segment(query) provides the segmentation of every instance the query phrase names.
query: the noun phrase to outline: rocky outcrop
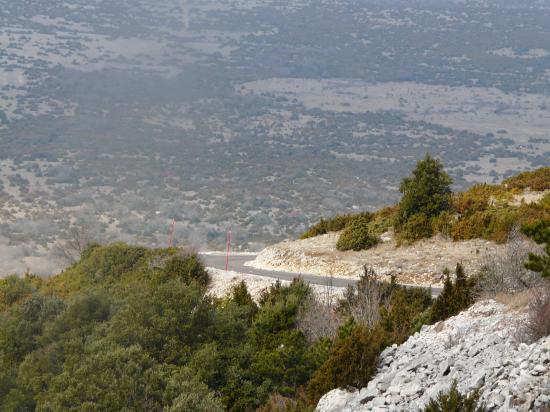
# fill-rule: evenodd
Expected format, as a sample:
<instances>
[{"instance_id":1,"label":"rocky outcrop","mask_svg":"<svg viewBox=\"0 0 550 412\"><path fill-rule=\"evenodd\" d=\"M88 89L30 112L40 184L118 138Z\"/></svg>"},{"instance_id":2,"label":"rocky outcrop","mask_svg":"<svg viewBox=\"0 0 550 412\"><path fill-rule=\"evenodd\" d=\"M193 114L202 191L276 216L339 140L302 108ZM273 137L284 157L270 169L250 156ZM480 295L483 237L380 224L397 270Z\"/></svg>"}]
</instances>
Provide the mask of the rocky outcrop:
<instances>
[{"instance_id":1,"label":"rocky outcrop","mask_svg":"<svg viewBox=\"0 0 550 412\"><path fill-rule=\"evenodd\" d=\"M402 345L389 347L381 355L378 372L366 388L353 392L334 390L325 395L318 403L316 412L377 411L418 411L441 391L447 391L455 379L461 392L468 392L480 386L482 399L491 410L506 411L536 411L544 405L550 404L550 336L531 344L519 343L517 339L518 324L525 320L525 313L507 310L507 307L492 300L477 303L468 310L443 322L430 326L424 326L420 332L412 336Z\"/></svg>"}]
</instances>

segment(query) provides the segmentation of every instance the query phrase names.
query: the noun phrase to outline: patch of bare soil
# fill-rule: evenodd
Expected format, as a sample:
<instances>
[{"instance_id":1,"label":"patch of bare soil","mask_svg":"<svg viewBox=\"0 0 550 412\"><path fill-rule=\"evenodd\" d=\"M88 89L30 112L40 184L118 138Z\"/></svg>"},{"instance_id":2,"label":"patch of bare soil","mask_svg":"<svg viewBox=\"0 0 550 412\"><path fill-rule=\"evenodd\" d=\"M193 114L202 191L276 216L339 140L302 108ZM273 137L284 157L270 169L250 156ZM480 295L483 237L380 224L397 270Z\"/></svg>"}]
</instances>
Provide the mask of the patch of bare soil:
<instances>
[{"instance_id":1,"label":"patch of bare soil","mask_svg":"<svg viewBox=\"0 0 550 412\"><path fill-rule=\"evenodd\" d=\"M519 206L523 203L528 204L537 203L545 196L550 193L550 189L545 191L525 191L521 194L515 195L511 203L510 204L514 206Z\"/></svg>"}]
</instances>

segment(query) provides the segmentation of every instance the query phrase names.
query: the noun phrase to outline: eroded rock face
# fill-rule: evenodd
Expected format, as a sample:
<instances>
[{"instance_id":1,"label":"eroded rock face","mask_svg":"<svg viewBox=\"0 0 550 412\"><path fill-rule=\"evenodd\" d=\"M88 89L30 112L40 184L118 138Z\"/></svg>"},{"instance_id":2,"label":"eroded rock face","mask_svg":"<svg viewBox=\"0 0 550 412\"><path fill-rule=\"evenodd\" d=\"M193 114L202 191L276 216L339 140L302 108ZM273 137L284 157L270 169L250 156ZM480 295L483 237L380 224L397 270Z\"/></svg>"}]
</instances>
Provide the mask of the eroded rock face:
<instances>
[{"instance_id":1,"label":"eroded rock face","mask_svg":"<svg viewBox=\"0 0 550 412\"><path fill-rule=\"evenodd\" d=\"M354 392L335 390L326 394L317 405L317 412L356 411L419 411L441 391L447 391L455 379L461 392L467 392L481 386L482 398L491 411L532 411L550 403L550 336L532 344L519 343L516 338L517 325L525 319L525 314L515 311L507 311L507 307L492 300L477 303L468 310L443 322L430 326L424 326L420 332L412 336L402 345L389 347L382 353L377 374L366 387Z\"/></svg>"}]
</instances>

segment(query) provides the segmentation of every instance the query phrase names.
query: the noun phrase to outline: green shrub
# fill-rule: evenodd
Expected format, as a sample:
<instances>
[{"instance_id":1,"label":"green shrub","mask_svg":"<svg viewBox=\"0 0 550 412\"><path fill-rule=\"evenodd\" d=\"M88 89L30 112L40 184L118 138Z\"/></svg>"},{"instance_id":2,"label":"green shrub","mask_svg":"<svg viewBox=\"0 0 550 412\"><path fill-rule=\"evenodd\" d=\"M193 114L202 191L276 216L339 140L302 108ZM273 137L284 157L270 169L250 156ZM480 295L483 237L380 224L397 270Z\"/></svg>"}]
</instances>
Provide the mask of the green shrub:
<instances>
[{"instance_id":1,"label":"green shrub","mask_svg":"<svg viewBox=\"0 0 550 412\"><path fill-rule=\"evenodd\" d=\"M0 310L3 310L14 304L20 300L31 295L34 290L35 290L29 279L21 278L15 275L12 275L0 280Z\"/></svg>"},{"instance_id":2,"label":"green shrub","mask_svg":"<svg viewBox=\"0 0 550 412\"><path fill-rule=\"evenodd\" d=\"M391 338L391 343L401 344L412 334L420 329L421 326L426 323L427 315L432 304L432 299L430 290L424 288L412 287L405 287L394 284L388 299L383 304L381 308L381 324L385 331Z\"/></svg>"},{"instance_id":3,"label":"green shrub","mask_svg":"<svg viewBox=\"0 0 550 412\"><path fill-rule=\"evenodd\" d=\"M247 286L244 280L231 287L231 300L236 304L243 307L248 308L249 312L249 319L251 322L258 311L258 307L248 290Z\"/></svg>"},{"instance_id":4,"label":"green shrub","mask_svg":"<svg viewBox=\"0 0 550 412\"><path fill-rule=\"evenodd\" d=\"M370 248L374 246L378 243L378 238L372 235L368 226L371 220L371 216L360 215L349 222L337 241L336 248L341 251L351 250L358 251Z\"/></svg>"},{"instance_id":5,"label":"green shrub","mask_svg":"<svg viewBox=\"0 0 550 412\"><path fill-rule=\"evenodd\" d=\"M326 361L314 374L308 385L308 396L314 403L325 393L335 388L344 387L354 387L358 388L365 387L377 369L380 352L389 344L389 339L383 328L379 327L370 330L361 326L356 326L348 336L337 339Z\"/></svg>"},{"instance_id":6,"label":"green shrub","mask_svg":"<svg viewBox=\"0 0 550 412\"><path fill-rule=\"evenodd\" d=\"M370 233L374 236L379 236L385 232L392 228L398 212L398 206L393 206L391 207L385 207L373 213L368 226Z\"/></svg>"},{"instance_id":7,"label":"green shrub","mask_svg":"<svg viewBox=\"0 0 550 412\"><path fill-rule=\"evenodd\" d=\"M343 314L348 316L348 321L340 327L339 335L332 347L327 360L314 374L308 385L308 394L312 402L316 402L322 395L332 389L340 387L364 387L376 371L378 364L378 358L382 350L387 346L394 343L401 344L414 332L418 330L426 318L426 313L432 302L431 293L427 289L402 287L392 282L378 282L372 276L372 272L366 272L356 286L349 288L343 298L338 302L338 310ZM361 319L353 319L357 314L353 309L357 300L363 300L358 294L369 294L368 300L372 301L371 288L378 288L375 300L379 304L380 320L370 327L361 324ZM368 303L360 312L370 310Z\"/></svg>"},{"instance_id":8,"label":"green shrub","mask_svg":"<svg viewBox=\"0 0 550 412\"><path fill-rule=\"evenodd\" d=\"M484 211L477 211L467 216L461 217L451 229L451 235L454 241L482 238L486 235L486 229L491 223L492 218L493 218L491 213Z\"/></svg>"},{"instance_id":9,"label":"green shrub","mask_svg":"<svg viewBox=\"0 0 550 412\"><path fill-rule=\"evenodd\" d=\"M544 203L544 198L543 201L537 204L523 204L518 207L492 208L482 211L477 211L461 216L451 229L451 233L452 239L456 241L481 238L493 241L499 243L505 243L508 239L511 229L515 226L520 226L534 223L538 221L550 218L550 207Z\"/></svg>"},{"instance_id":10,"label":"green shrub","mask_svg":"<svg viewBox=\"0 0 550 412\"><path fill-rule=\"evenodd\" d=\"M103 278L119 278L124 274L131 271L136 268L140 261L146 254L146 248L135 246L130 246L123 243L115 243L110 245L97 247L92 248L81 263L80 270L89 278L97 281Z\"/></svg>"},{"instance_id":11,"label":"green shrub","mask_svg":"<svg viewBox=\"0 0 550 412\"><path fill-rule=\"evenodd\" d=\"M515 209L504 209L493 212L489 221L489 226L487 227L483 237L498 243L503 243L507 242L512 228L520 222L520 217Z\"/></svg>"},{"instance_id":12,"label":"green shrub","mask_svg":"<svg viewBox=\"0 0 550 412\"><path fill-rule=\"evenodd\" d=\"M432 231L435 233L439 233L446 237L451 237L453 227L457 220L455 214L449 211L444 211L438 216L432 219L431 223L432 225Z\"/></svg>"},{"instance_id":13,"label":"green shrub","mask_svg":"<svg viewBox=\"0 0 550 412\"><path fill-rule=\"evenodd\" d=\"M482 402L480 405L479 401L481 394L479 388L466 395L463 394L458 391L456 381L453 381L450 390L446 393L440 393L436 399L432 399L425 408L423 412L484 412L488 410Z\"/></svg>"},{"instance_id":14,"label":"green shrub","mask_svg":"<svg viewBox=\"0 0 550 412\"><path fill-rule=\"evenodd\" d=\"M398 233L397 237L399 242L406 242L410 241L413 242L422 239L431 237L433 235L432 224L426 215L422 213L418 213L410 217L401 227Z\"/></svg>"},{"instance_id":15,"label":"green shrub","mask_svg":"<svg viewBox=\"0 0 550 412\"><path fill-rule=\"evenodd\" d=\"M214 394L187 369L179 369L171 366L159 364L137 345L125 347L112 346L98 348L93 352L86 354L78 364L70 363L65 366L63 372L54 379L48 392L43 398L40 409L51 410L154 410L207 412L222 411L223 407Z\"/></svg>"},{"instance_id":16,"label":"green shrub","mask_svg":"<svg viewBox=\"0 0 550 412\"><path fill-rule=\"evenodd\" d=\"M467 191L453 195L453 207L459 214L458 221L452 226L451 235L454 241L482 238L500 243L507 242L511 230L514 226L532 223L541 219L550 218L550 194L546 195L537 203L514 205L510 204L516 189L507 189L502 185L493 185L481 184L473 187Z\"/></svg>"},{"instance_id":17,"label":"green shrub","mask_svg":"<svg viewBox=\"0 0 550 412\"><path fill-rule=\"evenodd\" d=\"M207 340L213 323L214 309L209 298L204 295L205 288L194 282L186 284L176 279L155 286L133 290L127 296L125 306L119 310L111 320L108 339L116 344L125 346L138 345L149 355L160 362L182 365L188 360L189 353Z\"/></svg>"},{"instance_id":18,"label":"green shrub","mask_svg":"<svg viewBox=\"0 0 550 412\"><path fill-rule=\"evenodd\" d=\"M183 256L177 255L170 258L166 263L163 269L164 274L166 279L177 278L186 283L190 283L192 281L196 281L200 284L205 286L209 284L210 280L210 276L208 272L205 268L196 254L191 254L193 255Z\"/></svg>"},{"instance_id":19,"label":"green shrub","mask_svg":"<svg viewBox=\"0 0 550 412\"><path fill-rule=\"evenodd\" d=\"M331 232L336 232L344 229L349 222L358 215L349 214L344 215L337 215L331 218L327 219L321 218L320 221L311 227L305 232L300 236L300 239L304 239L321 235Z\"/></svg>"},{"instance_id":20,"label":"green shrub","mask_svg":"<svg viewBox=\"0 0 550 412\"><path fill-rule=\"evenodd\" d=\"M100 285L106 288L120 285L122 280L130 274L132 281L136 281L149 270L147 266L147 257L155 252L139 246L132 246L122 243L115 243L108 245L92 245L84 251L80 260L59 275L51 278L44 284L45 292L53 293L63 297L75 292Z\"/></svg>"},{"instance_id":21,"label":"green shrub","mask_svg":"<svg viewBox=\"0 0 550 412\"><path fill-rule=\"evenodd\" d=\"M451 195L451 191L450 187L452 180L444 170L443 165L439 160L428 155L422 160L418 161L415 168L410 176L402 180L400 188L402 195L399 205L398 221L404 223L412 216L419 213L423 213L429 218L439 215L441 212L450 208Z\"/></svg>"},{"instance_id":22,"label":"green shrub","mask_svg":"<svg viewBox=\"0 0 550 412\"><path fill-rule=\"evenodd\" d=\"M55 297L46 297L35 293L28 299L11 307L3 316L0 316L0 346L1 350L0 363L0 370L3 369L9 370L12 366L21 362L27 355L38 347L40 343L38 340L43 331L44 326L65 310L66 304Z\"/></svg>"}]
</instances>

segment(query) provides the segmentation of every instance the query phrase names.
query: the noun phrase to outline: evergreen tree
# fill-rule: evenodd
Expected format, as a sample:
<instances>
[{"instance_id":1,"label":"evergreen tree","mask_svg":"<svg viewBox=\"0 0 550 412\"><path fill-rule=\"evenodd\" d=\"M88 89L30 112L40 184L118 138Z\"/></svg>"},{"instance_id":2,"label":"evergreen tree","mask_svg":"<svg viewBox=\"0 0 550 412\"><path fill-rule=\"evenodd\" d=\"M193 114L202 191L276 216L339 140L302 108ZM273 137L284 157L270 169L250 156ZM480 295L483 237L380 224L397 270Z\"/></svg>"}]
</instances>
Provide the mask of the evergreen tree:
<instances>
[{"instance_id":1,"label":"evergreen tree","mask_svg":"<svg viewBox=\"0 0 550 412\"><path fill-rule=\"evenodd\" d=\"M434 302L431 309L430 320L433 323L446 319L457 314L461 311L469 307L473 302L473 291L475 284L475 280L466 278L462 264L458 263L455 272L455 282L453 283L450 278L450 272L446 268L444 272L445 276L444 286L441 293Z\"/></svg>"},{"instance_id":2,"label":"evergreen tree","mask_svg":"<svg viewBox=\"0 0 550 412\"><path fill-rule=\"evenodd\" d=\"M409 177L403 179L400 188L402 196L399 206L399 211L396 219L395 226L396 231L400 232L405 226L408 221L412 219L421 220L429 220L436 217L441 213L450 209L451 199L451 188L452 180L444 170L442 162L427 154L424 159L419 161ZM421 227L424 236L431 234L431 231L427 231L425 227Z\"/></svg>"},{"instance_id":3,"label":"evergreen tree","mask_svg":"<svg viewBox=\"0 0 550 412\"><path fill-rule=\"evenodd\" d=\"M522 229L525 234L533 239L537 244L545 244L544 251L544 255L538 255L531 253L529 254L528 259L525 265L527 269L540 273L542 277L546 278L550 277L550 219L544 219L546 220L541 220L533 224L524 226Z\"/></svg>"}]
</instances>

